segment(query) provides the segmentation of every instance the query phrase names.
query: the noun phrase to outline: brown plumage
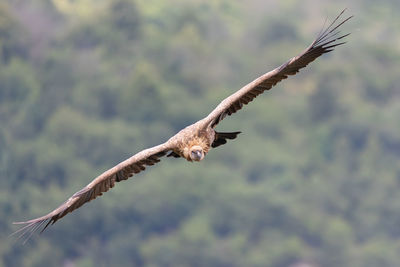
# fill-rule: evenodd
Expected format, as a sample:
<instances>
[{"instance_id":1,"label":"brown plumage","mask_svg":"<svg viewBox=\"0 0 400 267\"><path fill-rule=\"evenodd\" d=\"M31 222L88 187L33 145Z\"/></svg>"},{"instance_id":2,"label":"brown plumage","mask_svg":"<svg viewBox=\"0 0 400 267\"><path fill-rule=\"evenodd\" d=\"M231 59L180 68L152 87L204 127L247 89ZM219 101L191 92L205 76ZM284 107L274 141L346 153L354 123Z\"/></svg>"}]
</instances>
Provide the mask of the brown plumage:
<instances>
[{"instance_id":1,"label":"brown plumage","mask_svg":"<svg viewBox=\"0 0 400 267\"><path fill-rule=\"evenodd\" d=\"M142 151L103 173L81 190L72 195L69 199L54 210L48 214L38 218L23 222L14 223L26 225L15 233L21 232L20 237L27 236L26 240L37 230L43 227L41 231L43 231L51 224L53 224L64 216L106 192L115 185L115 183L126 179L144 170L146 166L151 166L159 162L161 157L165 156L178 158L182 157L189 161L201 161L211 148L215 148L226 143L228 139L235 139L240 132L224 133L219 133L214 130L215 126L228 115L231 115L236 112L266 90L270 89L280 81L287 78L289 75L293 75L320 56L331 51L337 46L345 43L339 41L350 34L340 35L336 29L352 17L349 17L338 23L339 18L344 13L344 9L329 26L322 31L309 47L308 47L299 55L292 58L277 68L259 77L222 101L207 117L185 128L172 137L166 142L162 144Z\"/></svg>"}]
</instances>

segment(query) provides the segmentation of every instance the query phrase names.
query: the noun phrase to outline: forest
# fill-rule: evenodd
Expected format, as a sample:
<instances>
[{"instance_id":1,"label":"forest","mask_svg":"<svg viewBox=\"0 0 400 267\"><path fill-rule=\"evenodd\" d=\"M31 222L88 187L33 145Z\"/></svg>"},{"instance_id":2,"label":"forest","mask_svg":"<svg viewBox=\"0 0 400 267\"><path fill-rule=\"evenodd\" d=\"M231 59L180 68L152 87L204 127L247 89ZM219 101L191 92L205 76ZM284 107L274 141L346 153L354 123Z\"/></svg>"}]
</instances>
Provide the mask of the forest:
<instances>
[{"instance_id":1,"label":"forest","mask_svg":"<svg viewBox=\"0 0 400 267\"><path fill-rule=\"evenodd\" d=\"M112 266L210 266L324 267L353 266L357 267L400 266L400 67L400 0L305 1L157 0L0 0L0 266L63 266L67 267ZM205 159L198 163L190 163L182 159L165 158L157 165L116 185L113 189L52 225L41 234L34 233L26 243L11 234L20 228L12 222L32 219L48 213L103 172L143 149L162 143L184 127L204 117L225 98L256 78L303 51L315 38L324 25L336 17L344 7L346 16L355 15L341 29L342 33L351 33L345 44L316 60L295 76L288 78L218 125L219 131L242 131L237 139L210 151Z\"/></svg>"}]
</instances>

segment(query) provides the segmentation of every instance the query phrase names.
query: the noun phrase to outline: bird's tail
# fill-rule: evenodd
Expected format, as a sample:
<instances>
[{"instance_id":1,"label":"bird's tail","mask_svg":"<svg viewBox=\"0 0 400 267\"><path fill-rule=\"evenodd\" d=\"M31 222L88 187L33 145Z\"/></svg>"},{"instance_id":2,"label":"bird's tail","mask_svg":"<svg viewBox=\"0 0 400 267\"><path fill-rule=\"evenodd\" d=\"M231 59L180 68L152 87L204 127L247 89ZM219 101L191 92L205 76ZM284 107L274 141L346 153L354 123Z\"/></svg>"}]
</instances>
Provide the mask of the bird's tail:
<instances>
[{"instance_id":1,"label":"bird's tail","mask_svg":"<svg viewBox=\"0 0 400 267\"><path fill-rule=\"evenodd\" d=\"M242 133L239 131L237 132L226 132L222 133L220 132L216 132L215 138L213 144L212 142L212 147L214 148L227 143L227 139L231 139L231 140L236 138L238 134Z\"/></svg>"}]
</instances>

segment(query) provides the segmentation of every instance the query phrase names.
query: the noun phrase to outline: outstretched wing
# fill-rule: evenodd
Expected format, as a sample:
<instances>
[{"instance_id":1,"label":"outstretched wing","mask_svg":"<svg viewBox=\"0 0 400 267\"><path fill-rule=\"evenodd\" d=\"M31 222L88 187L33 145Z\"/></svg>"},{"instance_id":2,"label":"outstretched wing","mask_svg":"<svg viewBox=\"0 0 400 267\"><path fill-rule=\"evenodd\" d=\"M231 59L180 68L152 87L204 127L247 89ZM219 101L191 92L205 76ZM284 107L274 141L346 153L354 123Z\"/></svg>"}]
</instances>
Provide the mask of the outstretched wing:
<instances>
[{"instance_id":1,"label":"outstretched wing","mask_svg":"<svg viewBox=\"0 0 400 267\"><path fill-rule=\"evenodd\" d=\"M230 115L236 112L266 90L270 89L280 81L287 78L290 75L294 75L299 72L300 69L303 68L320 56L333 50L337 46L344 44L345 42L339 41L350 34L340 35L338 28L352 17L351 16L341 21L339 19L345 10L343 10L327 28L323 29L319 35L305 51L299 55L290 59L279 67L259 77L222 101L204 120L213 127L214 127L228 115Z\"/></svg>"},{"instance_id":2,"label":"outstretched wing","mask_svg":"<svg viewBox=\"0 0 400 267\"><path fill-rule=\"evenodd\" d=\"M41 232L45 230L49 225L54 223L69 213L77 209L86 203L92 200L106 192L115 185L115 182L119 182L127 179L135 174L145 170L145 166L150 166L160 161L160 157L164 156L172 149L172 145L168 141L166 143L141 151L130 158L120 163L114 167L108 170L96 178L84 188L74 194L66 201L57 208L48 214L38 218L23 222L16 222L13 224L22 224L26 225L13 234L20 233L19 239L26 236L26 240L36 231L42 227Z\"/></svg>"}]
</instances>

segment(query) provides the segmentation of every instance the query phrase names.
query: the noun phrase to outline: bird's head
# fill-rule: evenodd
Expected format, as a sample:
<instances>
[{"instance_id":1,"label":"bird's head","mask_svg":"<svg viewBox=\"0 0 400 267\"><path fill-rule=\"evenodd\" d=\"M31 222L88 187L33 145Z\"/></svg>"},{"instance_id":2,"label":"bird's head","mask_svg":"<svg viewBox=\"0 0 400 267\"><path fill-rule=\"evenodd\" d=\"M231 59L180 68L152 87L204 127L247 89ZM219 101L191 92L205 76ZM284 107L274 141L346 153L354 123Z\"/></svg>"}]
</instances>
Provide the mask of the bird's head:
<instances>
[{"instance_id":1,"label":"bird's head","mask_svg":"<svg viewBox=\"0 0 400 267\"><path fill-rule=\"evenodd\" d=\"M204 158L204 154L203 149L201 146L195 145L190 148L189 155L190 159L194 161L200 161Z\"/></svg>"}]
</instances>

